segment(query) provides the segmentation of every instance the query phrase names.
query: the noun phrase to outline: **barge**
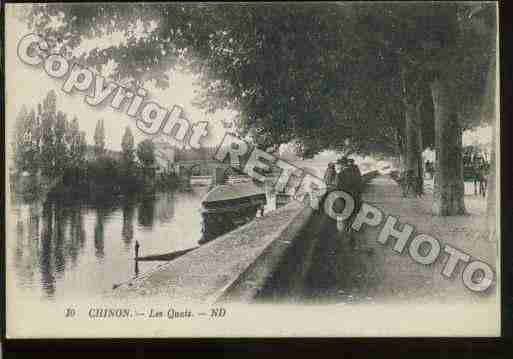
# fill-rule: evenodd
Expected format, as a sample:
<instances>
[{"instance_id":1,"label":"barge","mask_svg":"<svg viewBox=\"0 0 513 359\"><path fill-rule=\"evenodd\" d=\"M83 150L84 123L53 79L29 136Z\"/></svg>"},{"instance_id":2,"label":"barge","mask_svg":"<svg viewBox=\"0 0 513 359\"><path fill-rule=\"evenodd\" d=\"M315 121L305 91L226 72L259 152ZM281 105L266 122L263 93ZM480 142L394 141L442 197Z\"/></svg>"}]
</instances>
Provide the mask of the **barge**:
<instances>
[{"instance_id":1,"label":"barge","mask_svg":"<svg viewBox=\"0 0 513 359\"><path fill-rule=\"evenodd\" d=\"M236 228L249 222L255 218L258 211L263 209L267 202L265 190L252 183L237 183L233 184L225 184L216 186L207 193L202 201L202 237L198 244L203 244L231 231Z\"/></svg>"}]
</instances>

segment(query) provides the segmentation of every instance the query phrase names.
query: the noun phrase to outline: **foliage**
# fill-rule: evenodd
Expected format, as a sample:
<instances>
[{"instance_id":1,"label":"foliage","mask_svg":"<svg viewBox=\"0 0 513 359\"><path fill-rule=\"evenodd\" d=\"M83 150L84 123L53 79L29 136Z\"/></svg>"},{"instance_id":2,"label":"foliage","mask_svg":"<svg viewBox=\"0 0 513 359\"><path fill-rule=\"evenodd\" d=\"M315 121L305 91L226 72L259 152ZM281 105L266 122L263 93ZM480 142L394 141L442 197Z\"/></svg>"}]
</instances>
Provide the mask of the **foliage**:
<instances>
[{"instance_id":1,"label":"foliage","mask_svg":"<svg viewBox=\"0 0 513 359\"><path fill-rule=\"evenodd\" d=\"M155 148L154 144L150 139L146 139L138 144L137 149L137 156L143 168L150 168L154 165L156 160L155 155Z\"/></svg>"},{"instance_id":2,"label":"foliage","mask_svg":"<svg viewBox=\"0 0 513 359\"><path fill-rule=\"evenodd\" d=\"M94 137L95 144L94 146L95 154L96 158L101 158L105 153L105 135L104 124L102 119L100 119L97 123L95 128Z\"/></svg>"},{"instance_id":3,"label":"foliage","mask_svg":"<svg viewBox=\"0 0 513 359\"><path fill-rule=\"evenodd\" d=\"M100 66L110 59L114 59L118 65L114 78L132 78L140 81L157 78L157 84L165 87L167 80L165 71L183 64L199 76L203 92L197 103L211 111L226 107L238 109L241 114L238 123L242 133L251 133L256 143L264 147L277 146L295 139L321 148L342 146L346 138L359 136L358 130L370 124L375 127L389 121L394 122L398 111L376 115L389 96L390 80L383 77L395 64L377 62L378 53L367 44L362 43L354 30L353 10L350 6L332 3L321 6L310 4L234 4L162 4L151 6L131 6L129 11L125 5L98 5L93 8L80 5L54 5L36 6L29 18L36 29L43 32L51 39L60 40L71 47L77 46L82 39L80 35L85 34L85 38L121 29L128 38L126 44L115 45L103 50L95 49L81 59L91 66ZM61 28L55 29L49 26L52 18L62 12L64 16ZM141 36L134 31L134 23L139 22L143 25L145 33ZM318 141L311 141L311 137L322 133ZM329 132L331 128L344 129L337 133ZM92 21L99 25L93 30L89 25ZM58 34L70 34L63 37Z\"/></svg>"},{"instance_id":4,"label":"foliage","mask_svg":"<svg viewBox=\"0 0 513 359\"><path fill-rule=\"evenodd\" d=\"M122 149L122 153L123 163L126 168L130 168L132 165L134 161L135 157L134 152L135 154L134 145L134 138L132 134L131 130L129 126L125 127L125 132L123 136L121 145Z\"/></svg>"},{"instance_id":5,"label":"foliage","mask_svg":"<svg viewBox=\"0 0 513 359\"><path fill-rule=\"evenodd\" d=\"M38 115L41 119L41 151L40 162L42 173L45 177L53 178L56 174L55 167L55 157L56 153L55 148L55 135L54 131L56 119L56 93L52 90L47 95L43 102L42 106L38 106Z\"/></svg>"},{"instance_id":6,"label":"foliage","mask_svg":"<svg viewBox=\"0 0 513 359\"><path fill-rule=\"evenodd\" d=\"M490 34L495 31L495 6L491 3L423 3L399 4L385 3L357 3L295 4L207 4L203 3L187 4L100 4L93 6L78 4L58 4L36 5L28 16L29 23L51 41L75 48L85 39L121 30L127 38L126 42L103 49L97 48L83 55L82 61L99 69L110 59L116 61L117 67L113 79L131 79L137 82L156 80L157 86L164 87L168 84L167 70L184 66L198 76L202 91L197 103L209 111L230 107L240 111L238 123L241 134L249 134L260 146L273 147L295 140L308 156L324 149L343 150L347 138L359 152L396 152L404 142L404 105L425 95L433 76L450 73L458 90L458 111L466 129L478 123L489 64L495 57L495 47L489 42ZM433 143L433 130L426 121L425 145ZM425 118L431 116L428 102L423 108ZM60 18L62 26L50 26L55 17Z\"/></svg>"},{"instance_id":7,"label":"foliage","mask_svg":"<svg viewBox=\"0 0 513 359\"><path fill-rule=\"evenodd\" d=\"M28 111L27 107L23 106L16 119L15 128L14 141L12 144L14 164L17 170L21 172L26 171L33 173L37 173L38 168L39 150L39 128L34 110Z\"/></svg>"},{"instance_id":8,"label":"foliage","mask_svg":"<svg viewBox=\"0 0 513 359\"><path fill-rule=\"evenodd\" d=\"M110 151L105 150L105 136L102 120L98 121L96 128L95 154L104 154L86 161L87 144L84 131L80 131L78 118L74 117L72 121L68 121L65 113L58 111L55 92L51 91L46 96L42 105L38 105L38 113L23 106L16 120L13 148L15 170L18 174L27 171L36 175L41 163L41 174L49 180L59 179L58 183L49 194L52 197L58 197L64 200L87 197L99 199L116 194L133 194L161 189L166 190L175 188L178 182L173 173L161 173L158 178L154 179L155 151L153 143L149 140L141 142L136 150L140 164L135 162L134 139L129 127L126 128L121 145L122 151L121 162L113 158ZM34 192L38 187L34 178L30 183L31 187L23 186L25 192Z\"/></svg>"}]
</instances>

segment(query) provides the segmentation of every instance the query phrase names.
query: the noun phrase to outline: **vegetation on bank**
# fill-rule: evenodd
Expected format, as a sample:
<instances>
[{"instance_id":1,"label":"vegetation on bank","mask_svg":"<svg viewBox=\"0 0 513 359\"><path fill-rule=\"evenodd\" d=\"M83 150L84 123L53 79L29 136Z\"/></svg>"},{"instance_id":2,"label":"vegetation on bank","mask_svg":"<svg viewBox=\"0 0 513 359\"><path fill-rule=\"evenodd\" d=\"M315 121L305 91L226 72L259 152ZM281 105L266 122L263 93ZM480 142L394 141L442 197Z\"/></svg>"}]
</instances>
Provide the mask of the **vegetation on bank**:
<instances>
[{"instance_id":1,"label":"vegetation on bank","mask_svg":"<svg viewBox=\"0 0 513 359\"><path fill-rule=\"evenodd\" d=\"M77 116L69 121L66 114L57 110L57 99L54 91L50 91L42 103L37 106L37 111L33 109L29 110L24 106L17 117L14 140L12 144L14 165L11 174L12 189L28 198L47 191L48 197L63 200L85 199L100 200L115 196L153 193L157 191L173 189L178 185L177 177L170 167L162 168L157 165L154 142L145 139L136 146L130 129L127 125L121 144L121 152L107 150L105 146L105 133L103 120L98 121L95 129L93 146L87 144L84 131L80 131Z\"/></svg>"}]
</instances>

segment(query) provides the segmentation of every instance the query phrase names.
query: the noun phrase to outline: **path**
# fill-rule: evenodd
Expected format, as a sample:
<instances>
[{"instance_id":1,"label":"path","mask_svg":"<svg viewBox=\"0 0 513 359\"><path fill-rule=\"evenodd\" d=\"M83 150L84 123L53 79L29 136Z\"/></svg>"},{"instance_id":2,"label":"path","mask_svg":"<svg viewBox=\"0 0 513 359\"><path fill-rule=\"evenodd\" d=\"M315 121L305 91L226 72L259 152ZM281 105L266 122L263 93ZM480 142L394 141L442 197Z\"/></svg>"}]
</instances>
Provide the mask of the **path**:
<instances>
[{"instance_id":1,"label":"path","mask_svg":"<svg viewBox=\"0 0 513 359\"><path fill-rule=\"evenodd\" d=\"M311 256L311 262L304 284L300 301L312 303L341 303L364 302L379 303L405 301L435 301L444 303L462 300L475 302L484 297L493 299L493 295L477 295L464 287L461 280L461 271L451 280L442 276L441 272L448 254L441 255L434 265L426 266L418 264L409 257L407 249L400 256L391 249L392 240L386 246L376 241L381 228L363 227L361 231L355 234L353 244L349 239L348 235L332 230L323 229L326 219L319 215L314 217L309 227L317 233L308 233L304 242L312 241L317 242ZM491 265L496 269L496 244L488 241L486 227L486 215L484 199L467 195L465 199L469 215L443 218L432 216L430 212L432 197L431 190L421 199L406 199L402 197L397 185L388 176L379 176L368 185L363 200L381 209L385 216L394 215L401 224L407 223L413 226L417 232L429 234L440 240L442 244L447 243ZM285 301L291 300L291 292L283 289L283 284L281 298ZM261 299L277 298L276 293L266 293ZM288 263L294 262L294 258L289 258Z\"/></svg>"}]
</instances>

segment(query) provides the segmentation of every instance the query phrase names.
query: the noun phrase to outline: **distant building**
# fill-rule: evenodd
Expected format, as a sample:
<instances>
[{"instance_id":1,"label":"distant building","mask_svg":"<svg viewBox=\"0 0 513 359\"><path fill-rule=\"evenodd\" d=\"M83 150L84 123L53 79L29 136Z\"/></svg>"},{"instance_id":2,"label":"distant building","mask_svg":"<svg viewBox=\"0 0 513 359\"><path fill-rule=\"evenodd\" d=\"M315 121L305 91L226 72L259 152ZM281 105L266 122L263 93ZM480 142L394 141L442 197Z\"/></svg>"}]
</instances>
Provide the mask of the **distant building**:
<instances>
[{"instance_id":1,"label":"distant building","mask_svg":"<svg viewBox=\"0 0 513 359\"><path fill-rule=\"evenodd\" d=\"M174 171L175 167L176 152L176 148L170 144L162 141L154 141L155 151L155 156L157 164L156 169L157 172L165 172Z\"/></svg>"}]
</instances>

